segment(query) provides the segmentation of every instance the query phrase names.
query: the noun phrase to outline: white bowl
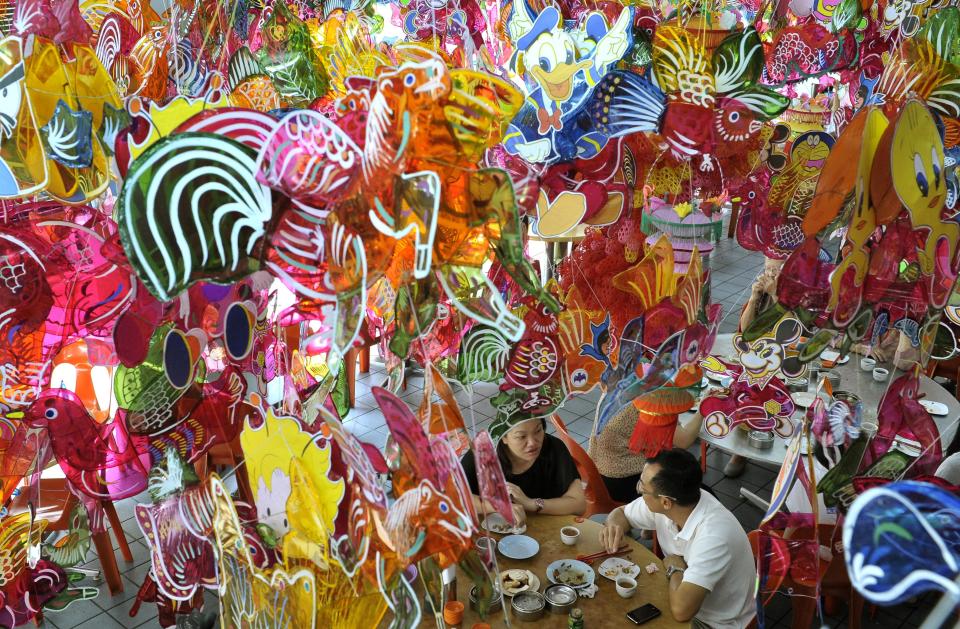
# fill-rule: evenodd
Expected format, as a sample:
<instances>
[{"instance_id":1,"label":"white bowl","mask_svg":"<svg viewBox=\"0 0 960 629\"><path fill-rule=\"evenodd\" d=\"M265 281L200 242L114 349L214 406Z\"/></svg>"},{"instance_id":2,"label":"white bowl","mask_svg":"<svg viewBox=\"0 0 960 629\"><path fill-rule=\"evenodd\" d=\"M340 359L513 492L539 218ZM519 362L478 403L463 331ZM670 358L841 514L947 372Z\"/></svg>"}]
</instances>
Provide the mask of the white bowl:
<instances>
[{"instance_id":1,"label":"white bowl","mask_svg":"<svg viewBox=\"0 0 960 629\"><path fill-rule=\"evenodd\" d=\"M637 589L637 582L635 579L628 577L622 576L617 578L616 582L616 590L619 596L626 599L632 597L635 593Z\"/></svg>"},{"instance_id":2,"label":"white bowl","mask_svg":"<svg viewBox=\"0 0 960 629\"><path fill-rule=\"evenodd\" d=\"M572 526L563 526L560 531L561 541L566 545L574 545L578 541L580 534L580 530Z\"/></svg>"},{"instance_id":3,"label":"white bowl","mask_svg":"<svg viewBox=\"0 0 960 629\"><path fill-rule=\"evenodd\" d=\"M878 367L872 370L874 380L878 382L882 382L886 381L890 373L888 369Z\"/></svg>"},{"instance_id":4,"label":"white bowl","mask_svg":"<svg viewBox=\"0 0 960 629\"><path fill-rule=\"evenodd\" d=\"M863 371L870 372L876 367L876 360L872 358L865 357L860 360L860 367Z\"/></svg>"}]
</instances>

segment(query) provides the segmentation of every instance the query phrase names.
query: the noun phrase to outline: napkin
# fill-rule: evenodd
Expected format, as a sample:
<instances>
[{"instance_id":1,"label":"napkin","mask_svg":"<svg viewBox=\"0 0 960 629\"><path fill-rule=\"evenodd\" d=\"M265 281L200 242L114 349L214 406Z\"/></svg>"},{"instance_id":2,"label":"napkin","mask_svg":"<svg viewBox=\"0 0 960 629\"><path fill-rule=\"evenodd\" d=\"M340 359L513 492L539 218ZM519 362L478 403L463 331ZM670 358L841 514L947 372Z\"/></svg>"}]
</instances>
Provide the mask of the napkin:
<instances>
[{"instance_id":1,"label":"napkin","mask_svg":"<svg viewBox=\"0 0 960 629\"><path fill-rule=\"evenodd\" d=\"M598 591L598 586L594 583L586 587L578 590L578 594L580 598L593 598Z\"/></svg>"}]
</instances>

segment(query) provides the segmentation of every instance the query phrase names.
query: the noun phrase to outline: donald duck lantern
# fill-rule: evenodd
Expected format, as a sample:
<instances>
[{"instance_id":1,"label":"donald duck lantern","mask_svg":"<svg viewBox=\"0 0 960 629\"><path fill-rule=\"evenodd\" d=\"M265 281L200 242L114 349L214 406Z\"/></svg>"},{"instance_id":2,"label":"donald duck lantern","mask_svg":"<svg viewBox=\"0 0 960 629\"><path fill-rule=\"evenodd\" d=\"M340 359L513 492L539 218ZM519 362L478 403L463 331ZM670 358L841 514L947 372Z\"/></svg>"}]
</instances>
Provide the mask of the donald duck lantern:
<instances>
[{"instance_id":1,"label":"donald duck lantern","mask_svg":"<svg viewBox=\"0 0 960 629\"><path fill-rule=\"evenodd\" d=\"M547 6L538 14L533 13L525 0L515 0L507 26L509 34L516 47L515 67L525 78L530 89L526 102L510 125L504 140L504 146L509 153L518 155L530 163L551 163L579 158L588 159L597 155L606 143L607 137L594 129L586 110L597 83L632 45L632 8L624 8L614 25L609 29L605 17L599 12L588 13L577 28L561 29L562 15L555 6Z\"/></svg>"}]
</instances>

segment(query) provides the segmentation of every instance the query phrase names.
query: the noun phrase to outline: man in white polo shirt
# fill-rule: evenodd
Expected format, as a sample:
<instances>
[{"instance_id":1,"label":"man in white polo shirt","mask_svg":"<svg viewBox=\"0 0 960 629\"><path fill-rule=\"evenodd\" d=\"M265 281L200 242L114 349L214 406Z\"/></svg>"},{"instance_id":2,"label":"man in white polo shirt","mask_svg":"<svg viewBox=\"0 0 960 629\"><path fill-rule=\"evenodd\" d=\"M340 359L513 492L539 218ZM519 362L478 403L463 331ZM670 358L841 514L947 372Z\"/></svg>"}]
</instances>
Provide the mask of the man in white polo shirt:
<instances>
[{"instance_id":1,"label":"man in white polo shirt","mask_svg":"<svg viewBox=\"0 0 960 629\"><path fill-rule=\"evenodd\" d=\"M679 622L691 621L694 628L741 629L747 626L755 615L754 591L756 576L754 559L748 539L740 523L715 497L701 489L702 473L696 458L684 449L664 450L645 464L638 487L642 497L610 513L600 536L600 544L611 551L619 547L625 531L635 528L656 530L658 542L665 555L664 564L669 586L670 613Z\"/></svg>"}]
</instances>

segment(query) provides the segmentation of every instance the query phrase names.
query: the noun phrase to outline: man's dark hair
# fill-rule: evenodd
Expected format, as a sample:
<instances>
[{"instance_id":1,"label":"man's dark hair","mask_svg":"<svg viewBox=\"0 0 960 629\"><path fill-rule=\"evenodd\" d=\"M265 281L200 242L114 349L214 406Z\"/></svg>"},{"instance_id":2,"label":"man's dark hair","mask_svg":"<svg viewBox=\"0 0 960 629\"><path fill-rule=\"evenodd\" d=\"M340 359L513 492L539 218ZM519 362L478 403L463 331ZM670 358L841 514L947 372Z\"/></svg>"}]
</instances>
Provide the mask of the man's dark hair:
<instances>
[{"instance_id":1,"label":"man's dark hair","mask_svg":"<svg viewBox=\"0 0 960 629\"><path fill-rule=\"evenodd\" d=\"M700 464L694 456L686 450L679 448L660 451L655 457L647 460L647 464L657 464L661 467L651 482L656 493L674 499L679 506L693 506L699 501L702 478L702 473Z\"/></svg>"}]
</instances>

